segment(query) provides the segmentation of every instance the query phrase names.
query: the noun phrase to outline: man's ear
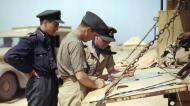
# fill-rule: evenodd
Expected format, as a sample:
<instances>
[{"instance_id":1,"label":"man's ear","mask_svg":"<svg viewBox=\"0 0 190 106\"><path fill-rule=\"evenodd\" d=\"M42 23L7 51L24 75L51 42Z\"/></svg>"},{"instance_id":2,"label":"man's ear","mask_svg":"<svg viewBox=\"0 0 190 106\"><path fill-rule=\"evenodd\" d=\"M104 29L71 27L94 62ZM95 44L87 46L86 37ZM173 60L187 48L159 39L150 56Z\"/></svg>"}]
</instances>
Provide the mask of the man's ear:
<instances>
[{"instance_id":1,"label":"man's ear","mask_svg":"<svg viewBox=\"0 0 190 106\"><path fill-rule=\"evenodd\" d=\"M42 24L47 25L48 21L47 20L43 20Z\"/></svg>"},{"instance_id":2,"label":"man's ear","mask_svg":"<svg viewBox=\"0 0 190 106\"><path fill-rule=\"evenodd\" d=\"M98 38L98 36L95 36L95 40L99 39Z\"/></svg>"},{"instance_id":3,"label":"man's ear","mask_svg":"<svg viewBox=\"0 0 190 106\"><path fill-rule=\"evenodd\" d=\"M91 28L90 27L86 27L86 31L88 32L92 32Z\"/></svg>"}]
</instances>

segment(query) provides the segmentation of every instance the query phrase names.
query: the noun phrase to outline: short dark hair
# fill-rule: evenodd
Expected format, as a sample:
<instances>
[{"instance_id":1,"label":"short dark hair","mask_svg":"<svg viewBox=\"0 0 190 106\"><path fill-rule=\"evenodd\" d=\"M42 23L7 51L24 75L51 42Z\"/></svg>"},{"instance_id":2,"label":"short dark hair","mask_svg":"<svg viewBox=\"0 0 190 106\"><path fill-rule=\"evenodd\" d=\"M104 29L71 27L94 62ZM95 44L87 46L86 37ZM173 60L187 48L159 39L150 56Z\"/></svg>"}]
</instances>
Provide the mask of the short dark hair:
<instances>
[{"instance_id":1,"label":"short dark hair","mask_svg":"<svg viewBox=\"0 0 190 106\"><path fill-rule=\"evenodd\" d=\"M55 21L53 20L49 20L42 18L40 18L40 26L44 20L47 20L49 22Z\"/></svg>"},{"instance_id":2,"label":"short dark hair","mask_svg":"<svg viewBox=\"0 0 190 106\"><path fill-rule=\"evenodd\" d=\"M94 29L87 24L85 24L87 23L82 20L80 24L80 26L85 27L90 27L93 32L96 32Z\"/></svg>"},{"instance_id":3,"label":"short dark hair","mask_svg":"<svg viewBox=\"0 0 190 106\"><path fill-rule=\"evenodd\" d=\"M82 26L87 27L91 27L82 20L80 24Z\"/></svg>"}]
</instances>

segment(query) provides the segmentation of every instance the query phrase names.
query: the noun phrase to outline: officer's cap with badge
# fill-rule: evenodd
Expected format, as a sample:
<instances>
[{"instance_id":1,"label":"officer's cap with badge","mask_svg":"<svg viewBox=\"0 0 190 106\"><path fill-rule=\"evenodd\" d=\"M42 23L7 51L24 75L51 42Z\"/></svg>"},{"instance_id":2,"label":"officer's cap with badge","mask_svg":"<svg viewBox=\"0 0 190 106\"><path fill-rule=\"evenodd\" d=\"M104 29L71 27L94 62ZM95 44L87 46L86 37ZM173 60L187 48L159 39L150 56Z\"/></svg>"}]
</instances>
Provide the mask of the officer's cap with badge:
<instances>
[{"instance_id":1,"label":"officer's cap with badge","mask_svg":"<svg viewBox=\"0 0 190 106\"><path fill-rule=\"evenodd\" d=\"M115 28L108 26L108 29L106 34L100 35L100 37L104 40L109 42L113 42L116 41L114 37L114 33L117 33L117 30Z\"/></svg>"},{"instance_id":2,"label":"officer's cap with badge","mask_svg":"<svg viewBox=\"0 0 190 106\"><path fill-rule=\"evenodd\" d=\"M100 17L93 13L89 11L88 10L82 20L84 23L91 27L91 29L98 33L100 35L105 35L107 33L108 27L105 23Z\"/></svg>"},{"instance_id":3,"label":"officer's cap with badge","mask_svg":"<svg viewBox=\"0 0 190 106\"><path fill-rule=\"evenodd\" d=\"M114 34L115 33L117 33L117 30L115 28L108 26L108 29L106 34L102 35L100 35L101 39L102 39L108 42L114 42L115 41ZM111 46L107 45L109 46L104 49L100 51L105 54L111 54L112 55L118 53L116 52L111 51Z\"/></svg>"},{"instance_id":4,"label":"officer's cap with badge","mask_svg":"<svg viewBox=\"0 0 190 106\"><path fill-rule=\"evenodd\" d=\"M40 18L40 20L45 20L43 19L54 21L58 23L64 23L61 19L61 11L59 10L46 10L42 12L35 17Z\"/></svg>"}]
</instances>

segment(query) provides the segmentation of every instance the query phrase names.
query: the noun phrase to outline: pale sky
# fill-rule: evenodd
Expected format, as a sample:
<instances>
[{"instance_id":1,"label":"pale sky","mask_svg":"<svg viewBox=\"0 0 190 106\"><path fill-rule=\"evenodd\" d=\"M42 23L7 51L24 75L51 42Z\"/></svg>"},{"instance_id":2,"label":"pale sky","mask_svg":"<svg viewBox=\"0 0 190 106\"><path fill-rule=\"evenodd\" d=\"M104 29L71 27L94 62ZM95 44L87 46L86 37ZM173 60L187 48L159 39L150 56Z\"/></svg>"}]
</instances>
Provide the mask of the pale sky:
<instances>
[{"instance_id":1,"label":"pale sky","mask_svg":"<svg viewBox=\"0 0 190 106\"><path fill-rule=\"evenodd\" d=\"M112 26L116 28L118 32L115 36L117 42L122 43L126 41L131 37L134 36L139 36L140 38L144 38L143 37L153 24L154 22L153 18L159 15L160 5L160 0L1 0L0 3L0 32L5 31L11 30L12 27L19 26L39 26L39 19L35 17L39 13L45 10L53 9L55 10L56 9L61 10L62 14L62 21L63 19L65 21L65 25L70 26L75 29L79 23L80 23L83 16L85 15L86 11L90 11L93 12L102 18L107 25ZM150 35L146 41L150 41L153 38L154 34Z\"/></svg>"}]
</instances>

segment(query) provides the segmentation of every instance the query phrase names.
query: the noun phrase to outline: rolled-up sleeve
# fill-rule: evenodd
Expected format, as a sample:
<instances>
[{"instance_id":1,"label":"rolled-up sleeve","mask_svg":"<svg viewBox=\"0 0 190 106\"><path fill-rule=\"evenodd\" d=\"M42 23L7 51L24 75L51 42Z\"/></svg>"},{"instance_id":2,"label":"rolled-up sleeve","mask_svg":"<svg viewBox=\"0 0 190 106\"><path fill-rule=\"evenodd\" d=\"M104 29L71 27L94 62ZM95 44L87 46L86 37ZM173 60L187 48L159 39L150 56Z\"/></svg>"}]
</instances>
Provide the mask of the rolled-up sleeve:
<instances>
[{"instance_id":1,"label":"rolled-up sleeve","mask_svg":"<svg viewBox=\"0 0 190 106\"><path fill-rule=\"evenodd\" d=\"M108 70L110 67L114 67L115 65L114 58L113 60L113 55L109 55L107 58L107 62L106 67Z\"/></svg>"}]
</instances>

